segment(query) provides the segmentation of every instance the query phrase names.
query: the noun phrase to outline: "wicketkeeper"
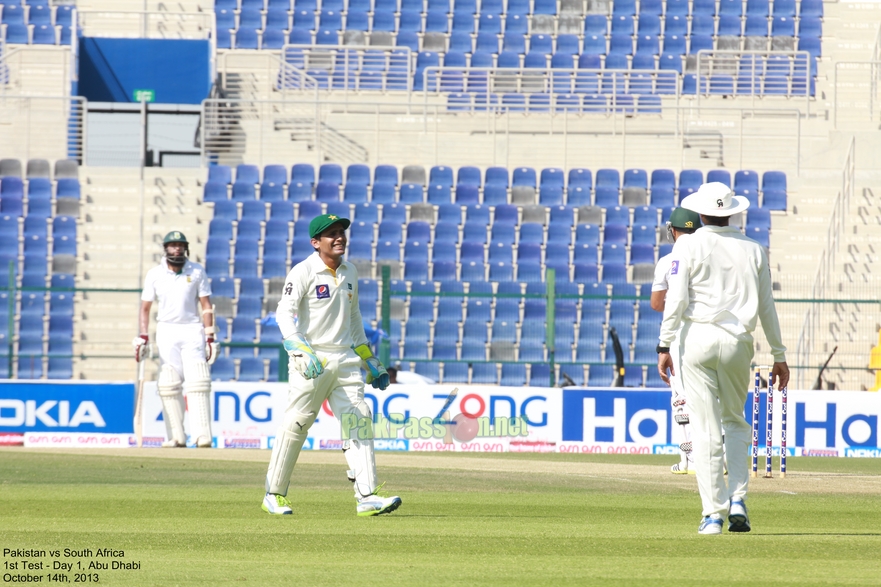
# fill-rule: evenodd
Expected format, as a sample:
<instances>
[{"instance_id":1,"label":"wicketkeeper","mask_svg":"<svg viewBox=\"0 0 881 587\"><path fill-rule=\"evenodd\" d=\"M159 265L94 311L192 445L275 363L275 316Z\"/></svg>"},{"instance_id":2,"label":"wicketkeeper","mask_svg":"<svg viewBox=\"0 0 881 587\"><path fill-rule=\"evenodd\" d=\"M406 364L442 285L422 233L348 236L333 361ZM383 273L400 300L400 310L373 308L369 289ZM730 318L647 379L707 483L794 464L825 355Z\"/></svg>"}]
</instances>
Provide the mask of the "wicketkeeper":
<instances>
[{"instance_id":1,"label":"wicketkeeper","mask_svg":"<svg viewBox=\"0 0 881 587\"><path fill-rule=\"evenodd\" d=\"M378 490L372 433L372 413L364 398L364 385L360 369L365 368L367 383L378 389L386 389L390 383L388 373L369 348L358 303L358 276L355 267L343 260L347 243L346 230L351 222L347 219L325 214L310 221L309 232L315 253L293 267L287 276L276 317L289 357L289 380L288 403L282 423L276 435L267 473L262 509L271 514L292 514L291 502L286 498L292 472L309 431L325 399L340 422L345 457L349 467L348 477L353 482L357 516L370 516L392 512L402 504L399 497L382 497L376 494Z\"/></svg>"},{"instance_id":2,"label":"wicketkeeper","mask_svg":"<svg viewBox=\"0 0 881 587\"><path fill-rule=\"evenodd\" d=\"M184 427L184 414L188 407L190 415L190 431L197 447L212 447L210 398L211 380L209 367L216 359L220 346L215 340L214 315L210 297L211 293L210 284L202 266L189 260L188 241L182 232L172 231L163 238L165 256L159 265L148 271L143 287L139 317L139 334L133 341L136 361L144 360L149 338L150 309L155 298L159 303L157 318L156 338L161 364L158 380L158 390L168 437L162 447L185 447L188 442Z\"/></svg>"},{"instance_id":3,"label":"wicketkeeper","mask_svg":"<svg viewBox=\"0 0 881 587\"><path fill-rule=\"evenodd\" d=\"M685 397L680 378L674 375L670 378L671 388L671 401L674 420L678 425L673 429L678 431L678 437L680 453L680 462L671 466L671 473L676 474L695 474L692 456L691 429ZM701 226L700 217L697 213L681 208L676 208L671 214L666 226L668 240L675 243L680 236L694 233ZM660 258L655 269L650 304L655 311L663 312L673 256L670 253ZM671 348L671 355L675 364L679 365L678 345L674 344Z\"/></svg>"}]
</instances>

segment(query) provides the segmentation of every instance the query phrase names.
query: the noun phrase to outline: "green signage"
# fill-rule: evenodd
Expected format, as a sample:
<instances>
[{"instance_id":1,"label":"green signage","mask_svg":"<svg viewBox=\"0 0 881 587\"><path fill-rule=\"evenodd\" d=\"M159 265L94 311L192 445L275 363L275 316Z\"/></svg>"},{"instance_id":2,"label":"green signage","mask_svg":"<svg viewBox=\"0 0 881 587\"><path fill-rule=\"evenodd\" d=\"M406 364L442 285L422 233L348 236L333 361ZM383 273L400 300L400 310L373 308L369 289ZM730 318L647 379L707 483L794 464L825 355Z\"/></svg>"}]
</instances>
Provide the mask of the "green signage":
<instances>
[{"instance_id":1,"label":"green signage","mask_svg":"<svg viewBox=\"0 0 881 587\"><path fill-rule=\"evenodd\" d=\"M150 103L154 102L155 98L155 91L151 89L135 89L133 92L133 97L135 102L145 102Z\"/></svg>"}]
</instances>

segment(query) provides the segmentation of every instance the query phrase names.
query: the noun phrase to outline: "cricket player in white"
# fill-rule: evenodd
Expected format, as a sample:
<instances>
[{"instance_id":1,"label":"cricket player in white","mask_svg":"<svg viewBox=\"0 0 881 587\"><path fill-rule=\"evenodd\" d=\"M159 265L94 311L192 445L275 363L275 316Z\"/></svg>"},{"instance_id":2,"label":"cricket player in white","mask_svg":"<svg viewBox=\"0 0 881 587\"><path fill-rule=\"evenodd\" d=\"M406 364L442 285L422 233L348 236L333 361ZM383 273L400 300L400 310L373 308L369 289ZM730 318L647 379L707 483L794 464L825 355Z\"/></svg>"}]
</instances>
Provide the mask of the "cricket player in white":
<instances>
[{"instance_id":1,"label":"cricket player in white","mask_svg":"<svg viewBox=\"0 0 881 587\"><path fill-rule=\"evenodd\" d=\"M220 346L215 340L213 308L210 301L210 284L202 266L187 259L188 243L182 232L172 231L163 238L163 245L166 254L159 265L148 271L142 292L139 316L139 335L133 341L136 361L143 361L149 340L149 319L153 300L159 301L157 318L156 341L161 361L158 386L168 438L162 447L185 447L188 439L184 429L184 415L188 405L190 417L190 430L196 446L210 448L212 444L210 399L211 383L209 365L215 361Z\"/></svg>"},{"instance_id":2,"label":"cricket player in white","mask_svg":"<svg viewBox=\"0 0 881 587\"><path fill-rule=\"evenodd\" d=\"M692 449L689 418L684 394L679 376L672 376L670 380L673 416L677 426L681 461L671 466L671 473L676 474L695 474L691 453ZM694 233L701 225L700 218L697 213L681 208L676 208L671 214L666 226L668 239L674 243L682 236ZM655 269L650 301L652 309L663 313L672 259L672 253L660 258ZM671 355L675 365L679 365L678 346L674 343L671 347Z\"/></svg>"},{"instance_id":3,"label":"cricket player in white","mask_svg":"<svg viewBox=\"0 0 881 587\"><path fill-rule=\"evenodd\" d=\"M674 245L664 316L660 331L658 351L658 369L663 381L668 382L667 370L676 373L669 346L677 344L680 352L681 378L689 409L692 428L693 452L704 517L697 530L701 534L721 534L723 517L727 512L729 532L749 532L751 528L746 505L749 474L749 454L751 427L744 417L744 406L749 387L751 361L754 355L753 333L760 319L774 359L770 380L781 389L788 385L789 372L773 297L769 263L763 247L728 224L729 217L749 208L748 199L733 194L723 183L706 183L680 203L682 207L700 214L704 226ZM723 441L728 462L728 484L724 478Z\"/></svg>"},{"instance_id":4,"label":"cricket player in white","mask_svg":"<svg viewBox=\"0 0 881 587\"><path fill-rule=\"evenodd\" d=\"M357 516L369 516L390 513L402 505L399 497L378 496L372 427L372 413L364 398L364 384L359 370L364 367L368 384L383 390L389 386L389 374L369 348L358 303L358 276L355 267L343 260L347 243L346 230L351 222L347 219L325 214L310 221L309 232L315 253L292 268L287 276L276 317L289 357L290 374L287 409L277 433L268 468L262 509L271 514L292 514L291 502L286 497L292 472L309 430L325 399L341 424L344 455L349 467L348 476L354 485Z\"/></svg>"}]
</instances>

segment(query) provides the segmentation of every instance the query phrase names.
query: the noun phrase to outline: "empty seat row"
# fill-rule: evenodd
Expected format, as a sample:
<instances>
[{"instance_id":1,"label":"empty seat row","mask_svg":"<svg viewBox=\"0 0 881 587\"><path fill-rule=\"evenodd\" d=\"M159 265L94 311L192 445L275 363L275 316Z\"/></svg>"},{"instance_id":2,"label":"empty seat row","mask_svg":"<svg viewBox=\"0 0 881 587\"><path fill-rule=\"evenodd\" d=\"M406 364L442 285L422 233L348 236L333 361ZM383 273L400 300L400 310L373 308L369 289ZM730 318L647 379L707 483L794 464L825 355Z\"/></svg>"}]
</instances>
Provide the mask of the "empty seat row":
<instances>
[{"instance_id":1,"label":"empty seat row","mask_svg":"<svg viewBox=\"0 0 881 587\"><path fill-rule=\"evenodd\" d=\"M317 10L380 12L399 12L403 10L434 11L507 14L589 15L602 16L667 15L685 16L697 14L723 15L732 14L823 16L823 5L822 0L713 0L642 0L638 3L634 0L559 0L482 0L265 0L215 0L215 11L232 11L242 13Z\"/></svg>"},{"instance_id":2,"label":"empty seat row","mask_svg":"<svg viewBox=\"0 0 881 587\"><path fill-rule=\"evenodd\" d=\"M678 175L671 169L657 169L650 172L643 169L628 169L623 172L616 169L598 169L595 174L588 168L572 168L567 172L560 168L544 168L540 172L531 167L488 167L482 171L479 167L465 166L456 169L442 165L431 167L427 174L425 167L416 165L404 166L401 173L395 165L377 165L373 169L363 164L350 164L345 171L340 164L328 163L320 165L317 174L314 165L303 163L292 165L290 177L284 165L266 165L262 173L257 165L240 164L235 169L235 183L256 185L268 182L284 185L295 182L313 186L317 183L372 185L383 184L395 186L409 184L425 186L438 185L451 188L466 185L478 187L493 186L511 187L524 186L535 188L548 186L571 187L575 186L624 188L628 187L655 188L699 187L704 181L704 171L691 169L682 170ZM722 182L734 189L750 189L758 191L760 186L759 174L751 170L740 170L733 174L725 168L707 171L706 182ZM233 183L233 169L225 165L209 166L208 183L229 185ZM786 189L785 173L778 171L765 171L761 177L761 188L766 189Z\"/></svg>"}]
</instances>

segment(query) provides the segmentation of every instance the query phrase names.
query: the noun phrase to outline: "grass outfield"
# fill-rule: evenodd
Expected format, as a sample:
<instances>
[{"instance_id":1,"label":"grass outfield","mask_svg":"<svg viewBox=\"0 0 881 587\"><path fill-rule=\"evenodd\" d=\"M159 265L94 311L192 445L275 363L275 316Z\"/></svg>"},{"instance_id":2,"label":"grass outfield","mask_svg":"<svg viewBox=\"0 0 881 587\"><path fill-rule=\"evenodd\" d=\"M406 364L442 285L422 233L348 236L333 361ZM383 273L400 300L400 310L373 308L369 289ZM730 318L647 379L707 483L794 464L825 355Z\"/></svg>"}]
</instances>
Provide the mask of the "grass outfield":
<instances>
[{"instance_id":1,"label":"grass outfield","mask_svg":"<svg viewBox=\"0 0 881 587\"><path fill-rule=\"evenodd\" d=\"M259 510L268 451L124 450L61 451L0 448L0 549L109 549L125 551L123 561L139 563L141 569L96 571L100 584L128 586L157 585L345 585L349 587L412 585L677 585L878 585L881 580L881 460L790 458L788 479L756 479L751 486L752 534L697 535L700 506L694 476L673 476L667 471L675 458L664 456L379 453L379 476L404 501L397 513L373 518L356 518L343 458L338 452L303 452L290 489L295 515L273 518ZM46 578L54 560L83 564L110 559L45 557L43 570L26 572ZM23 559L3 556L4 574L22 574L8 566Z\"/></svg>"}]
</instances>

